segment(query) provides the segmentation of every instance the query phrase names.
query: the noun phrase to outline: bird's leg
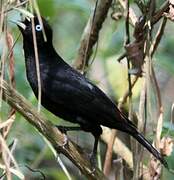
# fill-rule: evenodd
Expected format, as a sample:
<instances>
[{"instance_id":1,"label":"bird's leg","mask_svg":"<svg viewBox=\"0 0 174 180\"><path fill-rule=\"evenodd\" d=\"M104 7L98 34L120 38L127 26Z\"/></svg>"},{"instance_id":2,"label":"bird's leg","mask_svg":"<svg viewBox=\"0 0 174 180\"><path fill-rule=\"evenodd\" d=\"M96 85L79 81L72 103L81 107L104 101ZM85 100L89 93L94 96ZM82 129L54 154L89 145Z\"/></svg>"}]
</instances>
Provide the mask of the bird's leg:
<instances>
[{"instance_id":1,"label":"bird's leg","mask_svg":"<svg viewBox=\"0 0 174 180\"><path fill-rule=\"evenodd\" d=\"M93 150L90 156L90 161L91 165L94 169L94 171L97 163L96 159L97 157L97 148L100 135L98 136L94 136L95 138L93 149Z\"/></svg>"},{"instance_id":2,"label":"bird's leg","mask_svg":"<svg viewBox=\"0 0 174 180\"><path fill-rule=\"evenodd\" d=\"M68 141L67 132L70 131L77 131L81 130L81 127L77 127L73 126L72 127L64 126L60 126L56 125L56 126L65 136L64 141L62 146L64 146L68 145Z\"/></svg>"}]
</instances>

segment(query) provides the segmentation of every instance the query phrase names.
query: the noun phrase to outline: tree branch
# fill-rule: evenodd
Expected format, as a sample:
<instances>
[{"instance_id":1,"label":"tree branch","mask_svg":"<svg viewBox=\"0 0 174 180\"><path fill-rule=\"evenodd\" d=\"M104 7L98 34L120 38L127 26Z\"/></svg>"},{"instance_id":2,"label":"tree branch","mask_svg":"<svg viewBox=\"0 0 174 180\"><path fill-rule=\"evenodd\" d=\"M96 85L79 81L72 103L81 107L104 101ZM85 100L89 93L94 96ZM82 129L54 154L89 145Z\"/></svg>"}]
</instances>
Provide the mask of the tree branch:
<instances>
[{"instance_id":1,"label":"tree branch","mask_svg":"<svg viewBox=\"0 0 174 180\"><path fill-rule=\"evenodd\" d=\"M92 49L95 44L98 40L99 32L102 26L102 25L106 18L110 7L112 2L112 0L100 0L98 3L97 8L96 6L95 14L92 12L85 28L81 39L80 48L79 47L77 58L76 58L74 66L77 70L84 71L84 67L88 64L89 59L92 53Z\"/></svg>"}]
</instances>

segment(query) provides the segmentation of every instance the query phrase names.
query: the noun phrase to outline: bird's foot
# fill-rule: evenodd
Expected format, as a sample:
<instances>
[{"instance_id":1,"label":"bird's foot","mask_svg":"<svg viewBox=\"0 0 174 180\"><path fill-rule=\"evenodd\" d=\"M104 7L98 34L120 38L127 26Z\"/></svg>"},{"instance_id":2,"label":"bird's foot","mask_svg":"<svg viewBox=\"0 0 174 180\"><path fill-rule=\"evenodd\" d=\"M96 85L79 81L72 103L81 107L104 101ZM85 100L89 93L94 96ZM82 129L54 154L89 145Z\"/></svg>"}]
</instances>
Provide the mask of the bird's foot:
<instances>
[{"instance_id":1,"label":"bird's foot","mask_svg":"<svg viewBox=\"0 0 174 180\"><path fill-rule=\"evenodd\" d=\"M56 126L59 130L60 131L64 134L65 138L64 137L64 142L62 146L64 146L64 147L68 145L68 141L67 132L70 131L77 131L81 130L81 127L72 127L62 126L56 125Z\"/></svg>"},{"instance_id":2,"label":"bird's foot","mask_svg":"<svg viewBox=\"0 0 174 180\"><path fill-rule=\"evenodd\" d=\"M68 137L65 133L64 135L64 139L63 142L62 147L67 148L68 146Z\"/></svg>"},{"instance_id":3,"label":"bird's foot","mask_svg":"<svg viewBox=\"0 0 174 180\"><path fill-rule=\"evenodd\" d=\"M58 126L56 125L57 128L64 134L64 138L63 142L61 146L64 148L68 147L68 139L66 127L62 126Z\"/></svg>"}]
</instances>

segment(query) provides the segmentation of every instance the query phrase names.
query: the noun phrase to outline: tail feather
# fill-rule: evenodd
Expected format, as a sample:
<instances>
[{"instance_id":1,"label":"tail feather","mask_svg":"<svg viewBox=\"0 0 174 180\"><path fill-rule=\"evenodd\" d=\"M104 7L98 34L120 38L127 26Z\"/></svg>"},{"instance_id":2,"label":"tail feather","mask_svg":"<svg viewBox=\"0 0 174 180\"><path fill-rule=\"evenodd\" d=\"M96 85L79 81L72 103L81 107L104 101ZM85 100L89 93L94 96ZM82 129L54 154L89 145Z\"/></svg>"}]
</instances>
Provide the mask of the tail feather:
<instances>
[{"instance_id":1,"label":"tail feather","mask_svg":"<svg viewBox=\"0 0 174 180\"><path fill-rule=\"evenodd\" d=\"M164 158L158 150L152 146L152 145L143 135L138 132L139 131L134 130L134 132L131 132L131 135L141 144L151 153L167 168L168 168L168 165Z\"/></svg>"},{"instance_id":2,"label":"tail feather","mask_svg":"<svg viewBox=\"0 0 174 180\"><path fill-rule=\"evenodd\" d=\"M117 115L116 119L121 119L121 121L119 121L117 120L115 124L114 121L112 125L109 124L107 125L108 127L117 129L127 133L133 137L141 144L156 158L168 169L168 165L161 153L154 147L152 145L142 134L137 131L137 127L123 114L120 112L119 112L115 115ZM121 117L118 117L118 113L119 115Z\"/></svg>"}]
</instances>

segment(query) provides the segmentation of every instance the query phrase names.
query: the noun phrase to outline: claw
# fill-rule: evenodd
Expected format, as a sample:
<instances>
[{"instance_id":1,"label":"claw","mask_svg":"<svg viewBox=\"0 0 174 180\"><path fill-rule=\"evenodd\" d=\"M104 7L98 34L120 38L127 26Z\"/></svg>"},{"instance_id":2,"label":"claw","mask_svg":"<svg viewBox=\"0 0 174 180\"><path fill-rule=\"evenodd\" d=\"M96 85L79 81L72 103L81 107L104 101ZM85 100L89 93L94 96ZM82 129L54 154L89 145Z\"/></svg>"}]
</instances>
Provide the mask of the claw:
<instances>
[{"instance_id":1,"label":"claw","mask_svg":"<svg viewBox=\"0 0 174 180\"><path fill-rule=\"evenodd\" d=\"M64 134L64 138L62 146L63 148L67 148L68 146L68 138L66 134Z\"/></svg>"},{"instance_id":2,"label":"claw","mask_svg":"<svg viewBox=\"0 0 174 180\"><path fill-rule=\"evenodd\" d=\"M94 174L94 173L96 170L95 166L94 168L93 166L92 169L90 173L91 175Z\"/></svg>"},{"instance_id":3,"label":"claw","mask_svg":"<svg viewBox=\"0 0 174 180\"><path fill-rule=\"evenodd\" d=\"M62 145L60 145L64 148L68 147L68 142L67 131L65 127L63 126L56 126L63 134L64 135L64 139Z\"/></svg>"}]
</instances>

